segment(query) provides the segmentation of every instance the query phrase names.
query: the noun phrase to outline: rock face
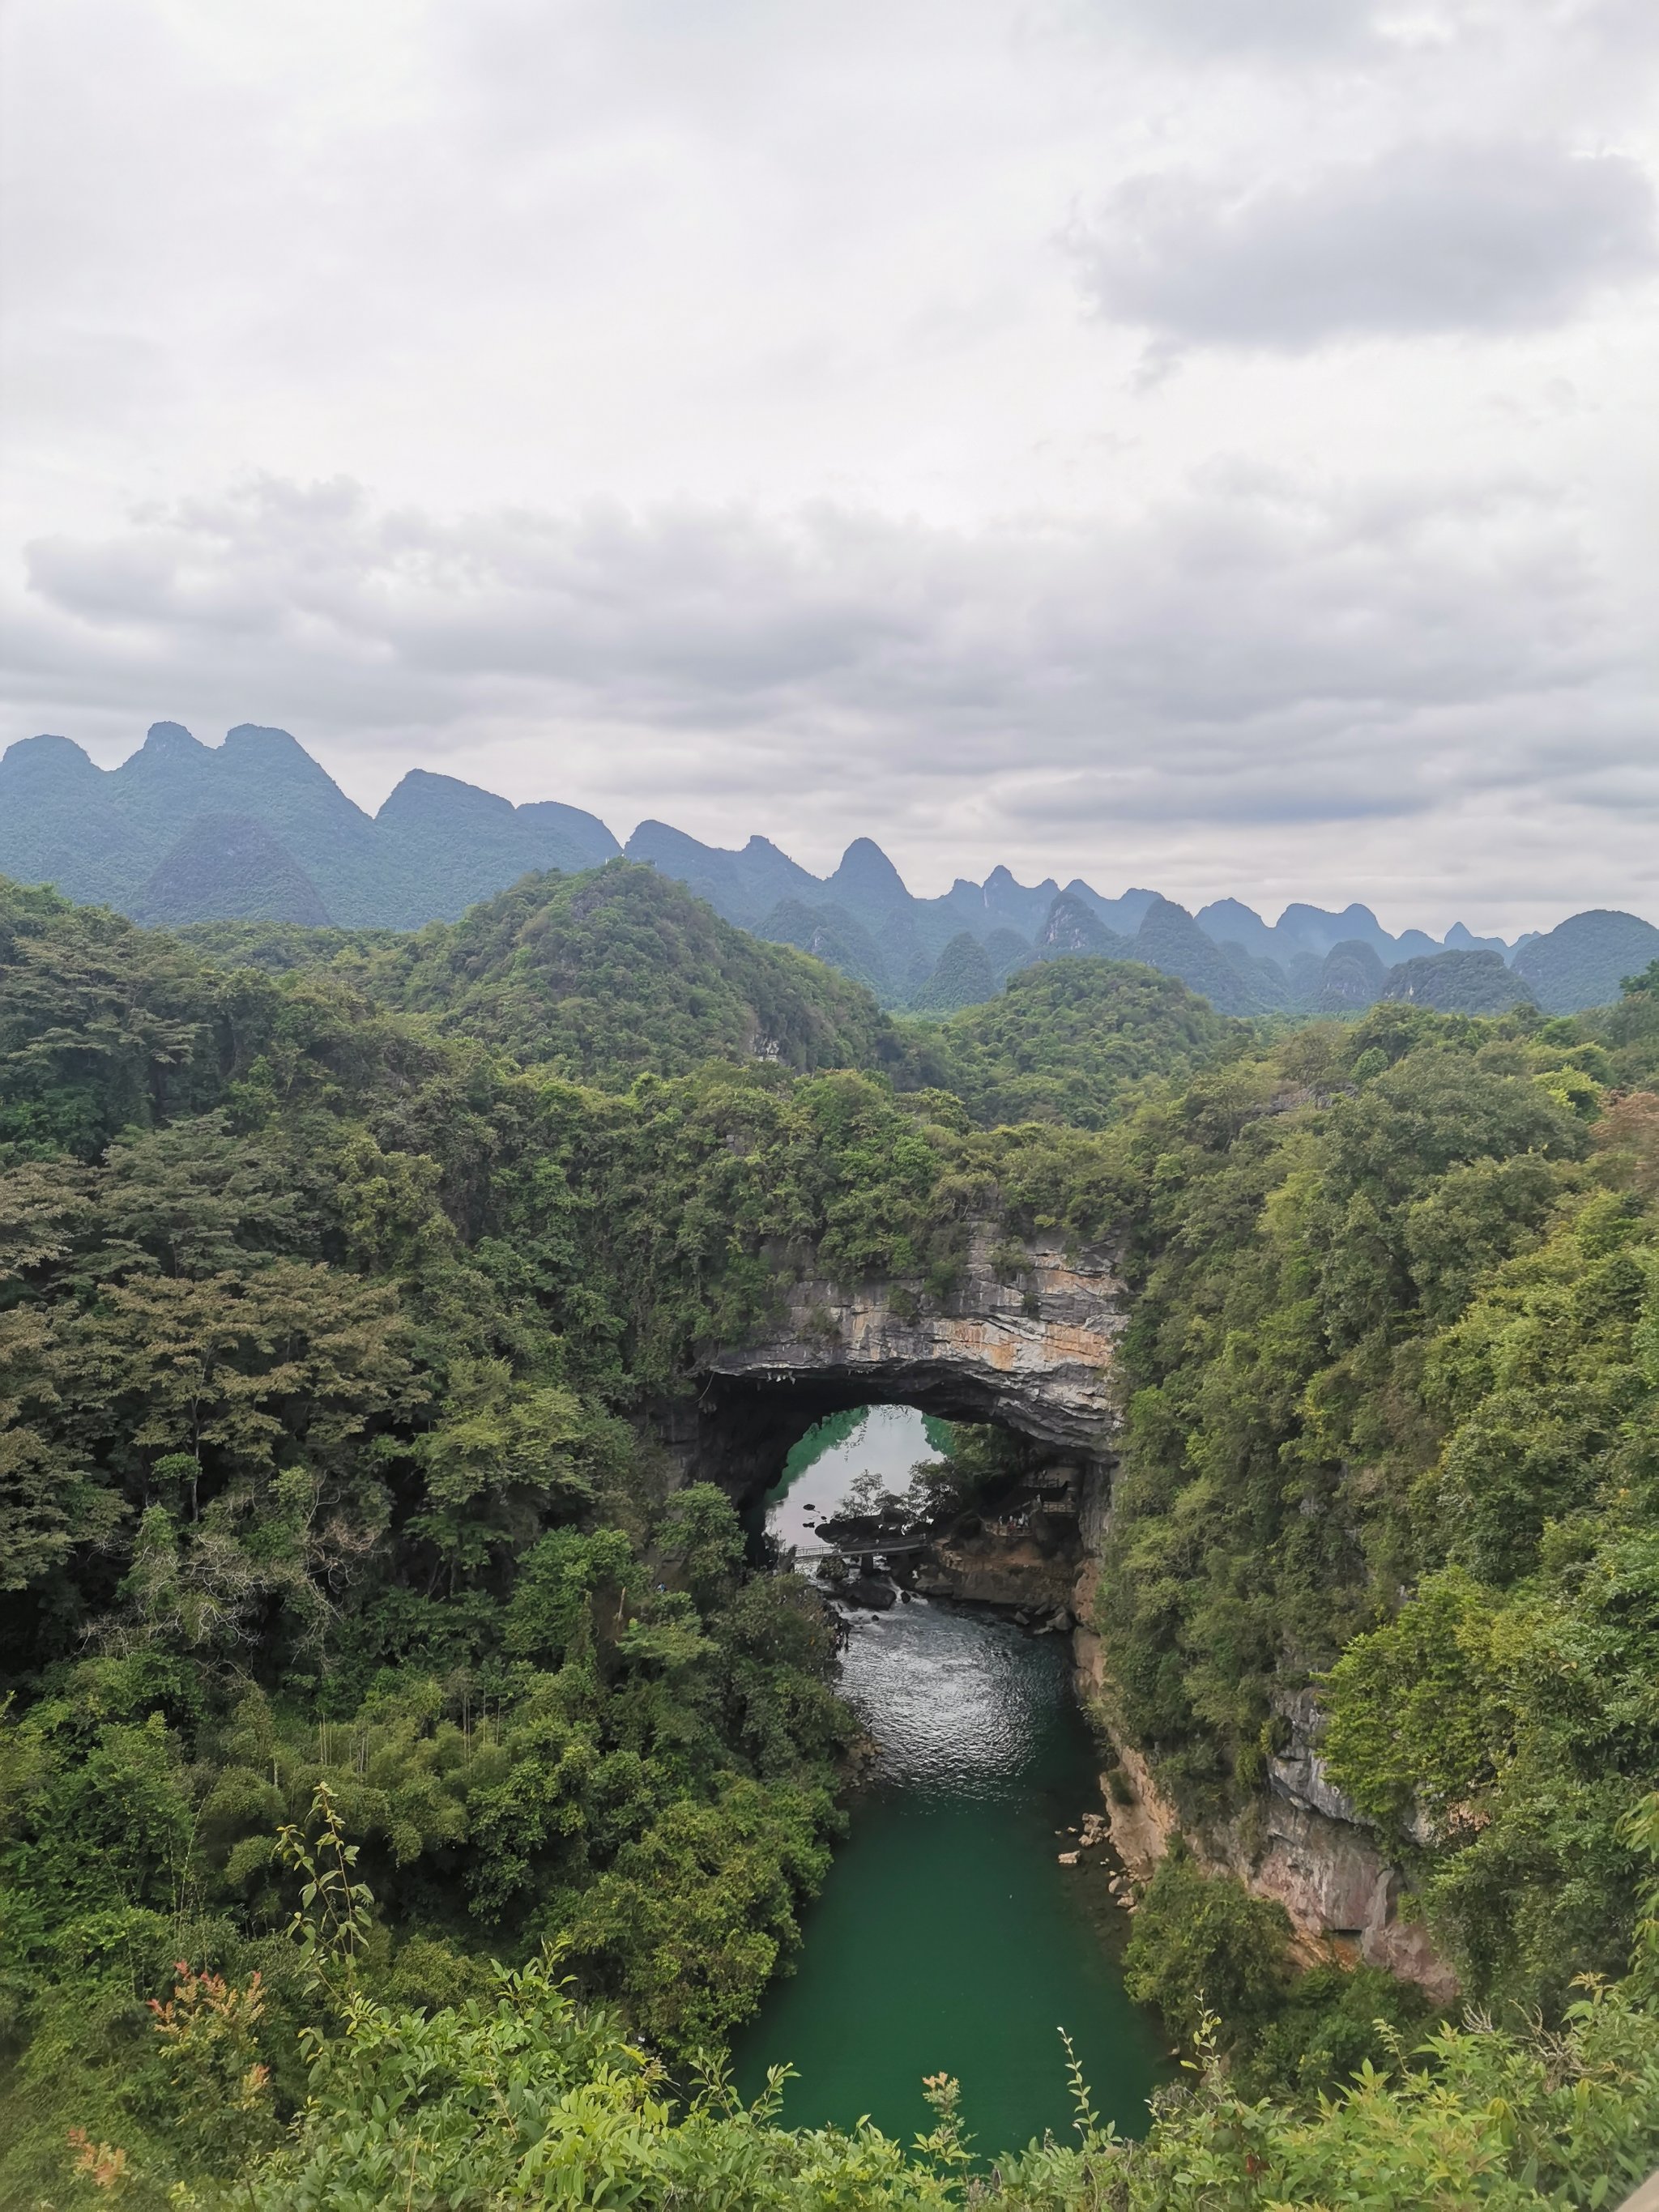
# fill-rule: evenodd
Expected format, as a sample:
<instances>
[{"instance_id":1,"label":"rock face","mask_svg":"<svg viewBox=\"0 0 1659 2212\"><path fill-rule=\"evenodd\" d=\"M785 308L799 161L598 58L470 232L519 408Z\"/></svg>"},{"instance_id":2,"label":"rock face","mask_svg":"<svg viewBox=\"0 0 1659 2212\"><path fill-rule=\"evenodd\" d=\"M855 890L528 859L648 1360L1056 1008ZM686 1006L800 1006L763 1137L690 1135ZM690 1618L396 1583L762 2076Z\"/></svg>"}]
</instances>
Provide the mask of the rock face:
<instances>
[{"instance_id":1,"label":"rock face","mask_svg":"<svg viewBox=\"0 0 1659 2212\"><path fill-rule=\"evenodd\" d=\"M1012 1267L1010 1249L987 1228L975 1232L959 1288L942 1303L917 1297L904 1285L874 1279L845 1288L809 1272L790 1285L777 1322L750 1345L715 1352L703 1364L712 1411L729 1402L733 1389L797 1394L810 1420L823 1403L905 1402L954 1418L995 1421L1032 1438L1096 1461L1110 1452L1116 1426L1108 1382L1127 1306L1115 1255L1103 1245L1067 1255L1057 1241L1038 1242L1024 1250L1024 1267Z\"/></svg>"},{"instance_id":2,"label":"rock face","mask_svg":"<svg viewBox=\"0 0 1659 2212\"><path fill-rule=\"evenodd\" d=\"M1078 1568L1074 1547L1047 1552L1029 1540L1019 1540L992 1536L984 1539L953 1538L932 1545L917 1575L916 1587L924 1595L947 1597L1050 1618L1063 1613L1069 1625L1069 1601Z\"/></svg>"},{"instance_id":3,"label":"rock face","mask_svg":"<svg viewBox=\"0 0 1659 2212\"><path fill-rule=\"evenodd\" d=\"M1277 1796L1309 1811L1342 1823L1358 1825L1361 1819L1351 1800L1329 1779L1317 1747L1325 1725L1313 1691L1306 1689L1282 1694L1273 1700L1275 1712L1288 1729L1289 1739L1284 1752L1269 1758L1269 1785Z\"/></svg>"},{"instance_id":4,"label":"rock face","mask_svg":"<svg viewBox=\"0 0 1659 2212\"><path fill-rule=\"evenodd\" d=\"M897 1603L899 1593L893 1583L878 1576L860 1574L838 1587L836 1594L848 1606L868 1610L883 1611L890 1609Z\"/></svg>"},{"instance_id":5,"label":"rock face","mask_svg":"<svg viewBox=\"0 0 1659 2212\"><path fill-rule=\"evenodd\" d=\"M1420 1923L1401 1916L1404 1886L1346 1798L1327 1778L1316 1749L1320 1719L1312 1692L1302 1691L1280 1701L1291 1738L1285 1753L1270 1762L1268 1793L1248 1815L1217 1829L1194 1830L1160 1788L1146 1761L1131 1746L1121 1748L1119 1768L1102 1781L1112 1844L1135 1879L1148 1880L1177 1832L1210 1870L1238 1875L1257 1893L1282 1904L1308 1960L1333 1954L1370 1962L1420 1985L1433 2002L1449 2004L1458 1995L1458 1984ZM1081 1629L1078 1633L1079 1686L1085 1697L1103 1689L1098 1638Z\"/></svg>"}]
</instances>

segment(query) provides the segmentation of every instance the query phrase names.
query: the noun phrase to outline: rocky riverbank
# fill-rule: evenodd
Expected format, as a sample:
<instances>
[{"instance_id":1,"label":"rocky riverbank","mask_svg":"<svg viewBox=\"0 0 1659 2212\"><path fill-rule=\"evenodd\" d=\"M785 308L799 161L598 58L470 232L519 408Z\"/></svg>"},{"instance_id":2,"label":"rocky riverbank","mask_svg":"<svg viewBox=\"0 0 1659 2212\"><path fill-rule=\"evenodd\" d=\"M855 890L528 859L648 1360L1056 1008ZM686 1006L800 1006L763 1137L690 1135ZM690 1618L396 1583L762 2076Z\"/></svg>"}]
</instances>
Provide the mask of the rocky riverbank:
<instances>
[{"instance_id":1,"label":"rocky riverbank","mask_svg":"<svg viewBox=\"0 0 1659 2212\"><path fill-rule=\"evenodd\" d=\"M1117 1763L1101 1775L1101 1789L1112 1846L1136 1881L1148 1881L1177 1832L1211 1872L1232 1875L1285 1907L1305 1961L1333 1958L1374 1964L1419 1985L1436 2003L1450 2003L1459 1993L1455 1974L1435 1950L1425 1927L1410 1917L1402 1875L1378 1850L1372 1833L1326 1775L1318 1753L1319 1715L1312 1692L1300 1691L1280 1702L1290 1739L1285 1753L1270 1761L1267 1791L1227 1823L1210 1825L1186 1821L1139 1751L1112 1736L1109 1718L1110 1698L1100 1638L1091 1626L1093 1570L1086 1567L1075 1598L1086 1610L1073 1636L1078 1692L1098 1730L1113 1742Z\"/></svg>"},{"instance_id":2,"label":"rocky riverbank","mask_svg":"<svg viewBox=\"0 0 1659 2212\"><path fill-rule=\"evenodd\" d=\"M1078 1464L1061 1462L1035 1469L993 1514L966 1513L938 1535L921 1556L915 1585L924 1595L984 1604L1012 1613L1025 1625L1064 1633L1075 1625L1072 1605L1079 1561L1079 1504L1085 1477Z\"/></svg>"}]
</instances>

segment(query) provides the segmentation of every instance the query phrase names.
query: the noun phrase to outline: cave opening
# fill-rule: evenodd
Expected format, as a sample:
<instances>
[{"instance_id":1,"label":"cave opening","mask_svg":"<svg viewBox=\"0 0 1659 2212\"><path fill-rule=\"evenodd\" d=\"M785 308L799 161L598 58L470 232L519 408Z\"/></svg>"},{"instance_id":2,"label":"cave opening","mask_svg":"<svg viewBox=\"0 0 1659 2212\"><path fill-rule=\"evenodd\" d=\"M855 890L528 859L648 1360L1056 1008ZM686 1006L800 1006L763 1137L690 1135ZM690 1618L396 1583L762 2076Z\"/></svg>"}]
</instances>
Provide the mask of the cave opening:
<instances>
[{"instance_id":1,"label":"cave opening","mask_svg":"<svg viewBox=\"0 0 1659 2212\"><path fill-rule=\"evenodd\" d=\"M804 1423L798 1392L790 1391L793 1412L766 1405L754 1414L754 1457L739 1498L755 1561L802 1572L819 1583L841 1607L881 1612L917 1598L957 1600L1007 1613L1026 1626L1069 1629L1077 1579L1085 1559L1085 1522L1091 1473L1083 1463L1001 1423L933 1412L908 1396L851 1394ZM763 1468L773 1478L758 1488Z\"/></svg>"}]
</instances>

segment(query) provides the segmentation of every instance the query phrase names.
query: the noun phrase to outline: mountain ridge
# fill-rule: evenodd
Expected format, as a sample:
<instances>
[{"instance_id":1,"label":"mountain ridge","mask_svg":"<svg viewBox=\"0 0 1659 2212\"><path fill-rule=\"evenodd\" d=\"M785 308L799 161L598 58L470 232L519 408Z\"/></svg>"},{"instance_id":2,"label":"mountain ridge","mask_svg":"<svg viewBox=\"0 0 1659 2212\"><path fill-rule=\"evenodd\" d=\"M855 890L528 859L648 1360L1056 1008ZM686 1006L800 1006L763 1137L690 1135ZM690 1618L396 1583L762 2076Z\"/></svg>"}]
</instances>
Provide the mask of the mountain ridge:
<instances>
[{"instance_id":1,"label":"mountain ridge","mask_svg":"<svg viewBox=\"0 0 1659 2212\"><path fill-rule=\"evenodd\" d=\"M243 722L210 747L178 722L161 721L117 768L101 770L71 738L49 734L18 740L0 757L0 872L149 921L265 920L405 930L453 920L530 872L580 873L623 854L686 885L726 921L758 938L806 950L867 986L884 1006L940 1014L997 992L1023 966L1072 956L1133 960L1181 980L1226 1015L1357 1013L1391 992L1389 976L1413 963L1433 962L1401 988L1431 988L1448 1005L1495 1004L1513 984L1514 999L1555 1014L1614 1000L1622 977L1659 955L1659 929L1637 915L1598 908L1510 943L1453 924L1443 940L1414 927L1393 936L1361 902L1336 912L1292 902L1273 924L1234 896L1211 901L1194 914L1144 886L1110 898L1079 879L1024 885L1000 865L980 884L960 876L943 896L917 897L874 839L854 838L832 873L817 878L763 836L733 848L708 845L661 820L642 820L623 846L597 816L552 799L515 804L462 780L420 768L407 772L373 816L356 805L289 732Z\"/></svg>"}]
</instances>

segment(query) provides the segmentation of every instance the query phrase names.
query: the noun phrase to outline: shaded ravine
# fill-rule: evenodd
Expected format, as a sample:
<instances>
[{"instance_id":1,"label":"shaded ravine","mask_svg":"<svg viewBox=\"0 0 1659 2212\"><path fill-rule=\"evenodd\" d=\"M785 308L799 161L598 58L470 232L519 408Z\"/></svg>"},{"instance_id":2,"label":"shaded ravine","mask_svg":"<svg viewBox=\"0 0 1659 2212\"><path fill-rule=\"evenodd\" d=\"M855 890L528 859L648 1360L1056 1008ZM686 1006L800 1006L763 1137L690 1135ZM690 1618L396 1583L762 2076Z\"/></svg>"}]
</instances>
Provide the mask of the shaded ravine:
<instances>
[{"instance_id":1,"label":"shaded ravine","mask_svg":"<svg viewBox=\"0 0 1659 2212\"><path fill-rule=\"evenodd\" d=\"M850 1804L851 1832L805 1923L795 1973L775 1983L734 2053L739 2086L757 2094L769 2063L788 2062L800 2076L787 2088L782 2118L790 2124L851 2124L864 2114L904 2139L931 2123L920 2083L940 2070L961 2080L968 2124L983 2151L1015 2147L1073 2123L1060 2027L1070 2033L1100 2115L1138 2133L1161 2065L1153 2027L1125 1996L1115 1961L1126 1932L1107 1887L1107 1866L1063 1868L1056 1856L1074 1841L1062 1832L1099 1805L1096 1757L1072 1690L1066 1640L1034 1638L990 1615L916 1601L854 1619L842 1686L879 1748L872 1774ZM795 1453L769 1504L768 1526L787 1545L836 1505L863 1468L902 1489L910 1464L930 1451L921 1415L887 1406L822 1424Z\"/></svg>"}]
</instances>

